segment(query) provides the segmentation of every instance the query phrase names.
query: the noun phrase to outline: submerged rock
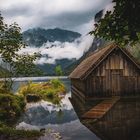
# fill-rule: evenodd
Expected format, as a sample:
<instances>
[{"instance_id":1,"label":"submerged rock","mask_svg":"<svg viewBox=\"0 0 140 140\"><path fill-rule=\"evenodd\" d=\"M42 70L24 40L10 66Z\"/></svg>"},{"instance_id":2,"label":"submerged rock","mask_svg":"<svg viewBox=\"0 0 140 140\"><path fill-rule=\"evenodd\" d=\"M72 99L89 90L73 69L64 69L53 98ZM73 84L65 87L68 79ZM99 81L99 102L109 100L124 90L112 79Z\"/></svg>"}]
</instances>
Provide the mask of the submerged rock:
<instances>
[{"instance_id":1,"label":"submerged rock","mask_svg":"<svg viewBox=\"0 0 140 140\"><path fill-rule=\"evenodd\" d=\"M62 137L59 132L55 132L55 130L50 129L46 129L48 130L45 130L45 135L40 137L39 140L62 140Z\"/></svg>"},{"instance_id":2,"label":"submerged rock","mask_svg":"<svg viewBox=\"0 0 140 140\"><path fill-rule=\"evenodd\" d=\"M40 131L40 132L45 133L45 128L41 128Z\"/></svg>"}]
</instances>

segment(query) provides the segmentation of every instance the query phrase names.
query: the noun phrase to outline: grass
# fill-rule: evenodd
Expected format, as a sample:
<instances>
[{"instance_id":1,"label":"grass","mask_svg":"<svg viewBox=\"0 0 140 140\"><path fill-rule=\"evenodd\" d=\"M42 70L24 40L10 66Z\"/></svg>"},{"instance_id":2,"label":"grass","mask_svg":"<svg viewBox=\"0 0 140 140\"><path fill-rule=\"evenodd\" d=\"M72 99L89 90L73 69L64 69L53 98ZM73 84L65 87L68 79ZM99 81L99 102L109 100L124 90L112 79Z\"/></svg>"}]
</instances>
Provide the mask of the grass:
<instances>
[{"instance_id":1,"label":"grass","mask_svg":"<svg viewBox=\"0 0 140 140\"><path fill-rule=\"evenodd\" d=\"M10 138L14 137L12 138L27 138L38 137L43 135L40 131L34 130L28 131L30 130L16 130L15 128L9 127L2 123L0 123L0 134L1 136L5 136Z\"/></svg>"},{"instance_id":2,"label":"grass","mask_svg":"<svg viewBox=\"0 0 140 140\"><path fill-rule=\"evenodd\" d=\"M1 86L0 89L0 138L3 137L7 139L8 138L18 139L23 138L38 138L38 137L43 135L40 131L36 131L34 130L30 131L22 130L16 130L16 129L12 127L20 116L23 111L26 104L25 99L28 95L31 95L38 96L40 100L41 99L48 101L54 104L60 104L62 97L63 99L62 95L65 95L66 91L66 89L63 83L58 79L53 79L55 80L51 80L48 82L38 83L34 83L30 82L26 85L23 85L21 86L17 95L15 95L9 92L5 91L4 90Z\"/></svg>"},{"instance_id":3,"label":"grass","mask_svg":"<svg viewBox=\"0 0 140 140\"><path fill-rule=\"evenodd\" d=\"M18 118L23 111L25 106L24 98L23 98L20 96L15 95L11 93L0 93L0 120L6 123L14 123Z\"/></svg>"},{"instance_id":4,"label":"grass","mask_svg":"<svg viewBox=\"0 0 140 140\"><path fill-rule=\"evenodd\" d=\"M14 139L27 138L38 137L44 134L40 133L42 132L36 131L32 131L20 130L16 130L13 126L24 110L25 105L24 98L21 96L15 95L11 93L0 93L0 139L12 139L10 138Z\"/></svg>"},{"instance_id":5,"label":"grass","mask_svg":"<svg viewBox=\"0 0 140 140\"><path fill-rule=\"evenodd\" d=\"M22 85L19 89L18 93L23 96L26 97L29 95L34 95L38 96L40 100L45 100L50 102L54 104L59 104L62 98L62 95L65 95L66 91L66 89L63 83L58 79L55 79L51 80L47 82L40 83L36 83L28 82L28 84L26 85Z\"/></svg>"},{"instance_id":6,"label":"grass","mask_svg":"<svg viewBox=\"0 0 140 140\"><path fill-rule=\"evenodd\" d=\"M26 139L31 138L37 138L43 135L44 134L39 131L31 130L33 131L21 130L16 130L14 127L14 126L21 114L24 110L26 104L24 96L20 94L14 94L9 91L5 90L0 83L0 139L22 139L20 138ZM33 93L34 90L37 90L35 87L39 88L38 91L41 87L42 89L41 85L35 84L36 85L30 83L30 84L27 85L27 89L24 91L31 91L28 93ZM48 98L52 98L51 92L50 92L47 94ZM29 85L33 86L33 89L29 87L31 86ZM43 84L42 86L44 86Z\"/></svg>"}]
</instances>

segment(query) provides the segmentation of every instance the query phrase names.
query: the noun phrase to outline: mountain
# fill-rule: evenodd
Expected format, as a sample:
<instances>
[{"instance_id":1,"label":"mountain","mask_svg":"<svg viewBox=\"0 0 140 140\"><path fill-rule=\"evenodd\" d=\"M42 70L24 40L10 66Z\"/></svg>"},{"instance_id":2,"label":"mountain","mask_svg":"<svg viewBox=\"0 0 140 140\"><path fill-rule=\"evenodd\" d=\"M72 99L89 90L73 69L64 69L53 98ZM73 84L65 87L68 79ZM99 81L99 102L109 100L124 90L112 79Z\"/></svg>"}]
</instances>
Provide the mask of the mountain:
<instances>
[{"instance_id":1,"label":"mountain","mask_svg":"<svg viewBox=\"0 0 140 140\"><path fill-rule=\"evenodd\" d=\"M67 67L68 67L73 64L76 60L77 59L72 59L70 60L65 58L65 59L56 60L56 63L54 64L50 64L38 65L39 68L43 71L44 75L55 75L55 69L57 65L60 65L62 69L62 70L66 76L67 72Z\"/></svg>"},{"instance_id":2,"label":"mountain","mask_svg":"<svg viewBox=\"0 0 140 140\"><path fill-rule=\"evenodd\" d=\"M99 22L100 20L103 16L103 14L104 10L99 11L97 14L96 12L95 19L94 17L95 22Z\"/></svg>"},{"instance_id":3,"label":"mountain","mask_svg":"<svg viewBox=\"0 0 140 140\"><path fill-rule=\"evenodd\" d=\"M30 29L24 32L23 33L23 38L26 44L27 44L30 46L40 47L45 43L48 41L52 42L56 41L65 42L73 42L73 41L81 36L79 33L66 30L63 30L58 28L52 29L48 29L36 28L34 29ZM68 58L62 59L57 59L55 64L50 64L36 65L43 71L44 75L55 75L55 67L58 65L60 65L64 74L67 75L69 75L76 66L91 53L99 48L105 44L105 42L103 39L99 39L95 38L91 46L87 52L85 52L83 56L79 59L78 60L74 59L66 59ZM53 47L57 47L54 45L50 46ZM50 57L46 55L45 57Z\"/></svg>"},{"instance_id":4,"label":"mountain","mask_svg":"<svg viewBox=\"0 0 140 140\"><path fill-rule=\"evenodd\" d=\"M73 42L73 41L81 36L82 35L76 32L65 30L57 28L53 29L46 29L48 30L41 28L34 28L23 32L22 35L23 33L23 39L26 44L30 46L34 46L38 47L41 46L48 41L52 42L56 41L65 42Z\"/></svg>"},{"instance_id":5,"label":"mountain","mask_svg":"<svg viewBox=\"0 0 140 140\"><path fill-rule=\"evenodd\" d=\"M94 52L101 48L102 47L108 44L110 42L107 42L103 39L98 38L94 38L93 42L91 46L88 50L88 51L84 53L82 57L75 61L64 69L65 75L69 75L74 69L75 67L76 69L76 66L80 64L83 60Z\"/></svg>"},{"instance_id":6,"label":"mountain","mask_svg":"<svg viewBox=\"0 0 140 140\"><path fill-rule=\"evenodd\" d=\"M85 52L82 57L78 59L79 60L73 59L69 60L69 59L56 60L56 64L50 65L48 63L48 67L47 65L45 66L41 66L40 68L47 71L49 73L47 74L52 74L52 71L54 74L54 70L57 65L61 65L63 71L65 75L69 75L74 69L74 68L79 64L87 57L95 51L96 51L102 47L108 44L110 42L108 42L101 38L95 38L94 37L93 42L89 49L87 49L89 50ZM95 15L95 22L97 22L101 19L103 15L104 9L100 11ZM51 68L48 68L49 67Z\"/></svg>"},{"instance_id":7,"label":"mountain","mask_svg":"<svg viewBox=\"0 0 140 140\"><path fill-rule=\"evenodd\" d=\"M65 58L65 59L56 60L56 63L54 64L50 64L38 65L39 68L43 71L45 75L55 75L55 68L57 65L61 65L62 70L65 75L69 75L77 65L92 53L102 47L108 43L109 42L104 41L106 40L100 39L95 38L93 41L92 45L91 46L88 51L84 53L82 57L77 60L76 59L72 59L70 60Z\"/></svg>"}]
</instances>

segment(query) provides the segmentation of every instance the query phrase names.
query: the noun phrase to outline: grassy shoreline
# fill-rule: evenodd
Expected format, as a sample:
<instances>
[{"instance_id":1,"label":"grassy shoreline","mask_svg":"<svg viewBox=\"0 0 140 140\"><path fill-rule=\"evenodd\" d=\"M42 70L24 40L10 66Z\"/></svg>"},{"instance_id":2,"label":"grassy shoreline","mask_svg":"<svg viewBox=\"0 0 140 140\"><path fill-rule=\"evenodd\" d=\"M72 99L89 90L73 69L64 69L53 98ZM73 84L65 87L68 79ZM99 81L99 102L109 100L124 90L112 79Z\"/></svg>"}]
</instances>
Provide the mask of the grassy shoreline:
<instances>
[{"instance_id":1,"label":"grassy shoreline","mask_svg":"<svg viewBox=\"0 0 140 140\"><path fill-rule=\"evenodd\" d=\"M32 98L32 102L36 102L40 100L45 100L50 102L56 105L59 105L61 101L61 99L65 96L66 92L66 89L63 83L58 79L54 79L47 82L38 83L34 83L30 82L26 85L22 85L19 89L18 94L9 93L5 92L0 93L0 139L7 140L18 139L29 140L36 139L41 136L43 135L43 133L39 131L33 130L18 130L14 127L14 123L17 121L21 114L22 113L24 112L25 107L27 103L27 97L38 97L39 100L33 100L36 98Z\"/></svg>"},{"instance_id":2,"label":"grassy shoreline","mask_svg":"<svg viewBox=\"0 0 140 140\"><path fill-rule=\"evenodd\" d=\"M6 125L1 125L0 128L0 139L7 140L11 139L10 140L14 139L12 140L17 139L28 139L26 140L30 139L29 140L32 138L37 138L44 135L42 134L44 133L39 132L41 131L33 130L28 131L30 130L18 130L14 128L10 127Z\"/></svg>"}]
</instances>

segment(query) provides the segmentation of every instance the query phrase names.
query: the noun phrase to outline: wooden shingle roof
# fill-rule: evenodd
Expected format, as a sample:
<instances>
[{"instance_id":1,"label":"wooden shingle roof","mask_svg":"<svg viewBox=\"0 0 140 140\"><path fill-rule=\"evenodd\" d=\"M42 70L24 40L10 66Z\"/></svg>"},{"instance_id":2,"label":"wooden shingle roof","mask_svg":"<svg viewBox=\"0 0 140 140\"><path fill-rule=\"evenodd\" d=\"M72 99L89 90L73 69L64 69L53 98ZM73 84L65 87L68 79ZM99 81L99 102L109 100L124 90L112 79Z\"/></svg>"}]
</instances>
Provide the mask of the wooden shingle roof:
<instances>
[{"instance_id":1,"label":"wooden shingle roof","mask_svg":"<svg viewBox=\"0 0 140 140\"><path fill-rule=\"evenodd\" d=\"M120 48L123 53L125 53L125 55L131 59L131 62L132 60L139 69L140 67L140 66L135 60L132 55L131 56L129 52L124 49L121 48L114 44L110 44L112 45L109 45L103 48L96 52L94 52L80 63L69 76L70 79L83 79L92 71L90 70L94 70L97 66L97 65L101 63L104 58L113 51L116 47Z\"/></svg>"}]
</instances>

